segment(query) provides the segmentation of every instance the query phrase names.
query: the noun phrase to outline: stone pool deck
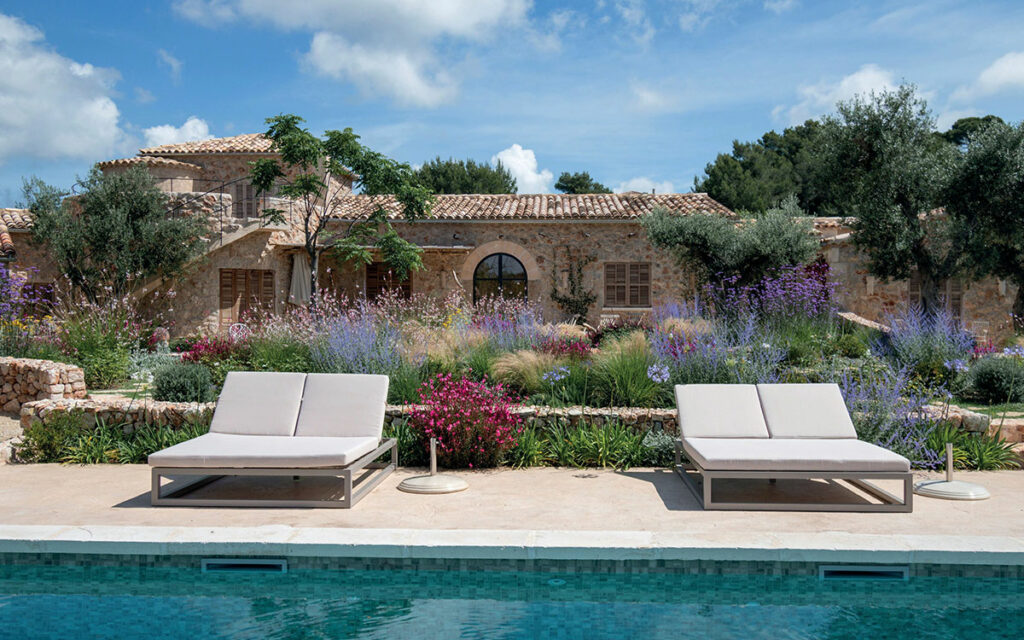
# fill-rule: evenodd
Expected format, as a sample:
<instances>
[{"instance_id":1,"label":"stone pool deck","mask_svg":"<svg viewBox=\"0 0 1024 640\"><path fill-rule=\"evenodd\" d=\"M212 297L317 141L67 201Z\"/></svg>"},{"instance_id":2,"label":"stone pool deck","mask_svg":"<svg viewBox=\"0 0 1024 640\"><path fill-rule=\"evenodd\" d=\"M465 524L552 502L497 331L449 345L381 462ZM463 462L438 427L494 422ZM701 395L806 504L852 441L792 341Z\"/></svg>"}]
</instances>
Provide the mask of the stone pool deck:
<instances>
[{"instance_id":1,"label":"stone pool deck","mask_svg":"<svg viewBox=\"0 0 1024 640\"><path fill-rule=\"evenodd\" d=\"M170 507L154 508L149 505L149 468L139 465L120 466L0 465L0 552L504 558L650 559L936 563L1024 565L1024 471L958 473L959 478L984 484L994 497L981 502L955 502L915 497L914 513L702 512L677 476L667 470L637 469L624 472L548 468L463 473L471 488L466 492L440 496L411 495L396 491L400 480L423 471L400 469L353 509L245 509ZM306 478L296 485L289 479L222 481L202 490L223 495L300 493L307 496L331 489ZM804 481L780 481L774 488L763 482L737 481L722 492L807 494ZM815 495L820 498L861 500L859 495L843 487L816 482Z\"/></svg>"}]
</instances>

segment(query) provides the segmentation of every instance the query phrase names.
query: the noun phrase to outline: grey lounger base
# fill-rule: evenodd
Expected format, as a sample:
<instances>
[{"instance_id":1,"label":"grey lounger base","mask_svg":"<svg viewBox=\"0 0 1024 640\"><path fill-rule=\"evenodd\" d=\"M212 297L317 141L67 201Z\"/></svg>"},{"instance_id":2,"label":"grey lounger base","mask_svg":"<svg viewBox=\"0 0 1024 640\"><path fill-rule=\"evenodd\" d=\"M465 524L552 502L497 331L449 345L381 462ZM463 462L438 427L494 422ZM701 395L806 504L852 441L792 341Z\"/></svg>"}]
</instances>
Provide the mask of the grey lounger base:
<instances>
[{"instance_id":1,"label":"grey lounger base","mask_svg":"<svg viewBox=\"0 0 1024 640\"><path fill-rule=\"evenodd\" d=\"M384 440L378 448L345 467L319 468L242 468L152 467L151 505L156 506L262 507L269 508L294 507L351 508L397 468L397 441L393 438ZM341 499L323 500L279 500L186 498L188 494L226 476L289 476L336 477L342 479L344 486ZM167 493L163 493L162 478L168 476L195 476L199 478L183 487ZM390 450L391 456L390 462L378 464L375 460Z\"/></svg>"},{"instance_id":2,"label":"grey lounger base","mask_svg":"<svg viewBox=\"0 0 1024 640\"><path fill-rule=\"evenodd\" d=\"M818 512L912 512L913 500L912 472L858 472L766 471L709 471L692 462L683 462L682 457L682 442L677 439L675 445L675 469L693 495L705 510L813 511ZM881 503L778 503L756 502L717 502L713 500L712 486L715 479L814 479L843 480L879 499ZM870 480L884 480L897 479L903 481L903 499L873 484Z\"/></svg>"}]
</instances>

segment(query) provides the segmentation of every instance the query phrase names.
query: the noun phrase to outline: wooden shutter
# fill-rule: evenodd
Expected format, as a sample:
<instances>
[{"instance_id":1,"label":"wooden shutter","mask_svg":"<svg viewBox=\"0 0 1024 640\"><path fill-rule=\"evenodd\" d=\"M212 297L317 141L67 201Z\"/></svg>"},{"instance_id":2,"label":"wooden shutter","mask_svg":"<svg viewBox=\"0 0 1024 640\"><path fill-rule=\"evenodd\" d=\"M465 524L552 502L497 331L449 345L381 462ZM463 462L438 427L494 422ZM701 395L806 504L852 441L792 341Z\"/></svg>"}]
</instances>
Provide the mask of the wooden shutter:
<instances>
[{"instance_id":1,"label":"wooden shutter","mask_svg":"<svg viewBox=\"0 0 1024 640\"><path fill-rule=\"evenodd\" d=\"M627 267L627 263L606 263L605 268L605 307L626 306L628 289Z\"/></svg>"},{"instance_id":2,"label":"wooden shutter","mask_svg":"<svg viewBox=\"0 0 1024 640\"><path fill-rule=\"evenodd\" d=\"M631 263L629 266L629 306L646 307L650 306L651 297L650 294L650 263Z\"/></svg>"},{"instance_id":3,"label":"wooden shutter","mask_svg":"<svg viewBox=\"0 0 1024 640\"><path fill-rule=\"evenodd\" d=\"M260 308L270 313L274 310L275 295L274 270L234 269L220 269L219 298L219 323L224 328L243 319L248 311Z\"/></svg>"},{"instance_id":4,"label":"wooden shutter","mask_svg":"<svg viewBox=\"0 0 1024 640\"><path fill-rule=\"evenodd\" d=\"M605 307L649 307L651 302L650 263L605 263Z\"/></svg>"},{"instance_id":5,"label":"wooden shutter","mask_svg":"<svg viewBox=\"0 0 1024 640\"><path fill-rule=\"evenodd\" d=\"M233 203L233 216L237 218L242 218L246 219L255 217L257 215L255 194L255 189L251 184L244 182L239 182L234 185Z\"/></svg>"},{"instance_id":6,"label":"wooden shutter","mask_svg":"<svg viewBox=\"0 0 1024 640\"><path fill-rule=\"evenodd\" d=\"M237 270L229 269L220 269L219 295L220 299L219 310L219 321L221 326L225 327L235 322L239 314L239 304L238 289L236 286L236 276Z\"/></svg>"},{"instance_id":7,"label":"wooden shutter","mask_svg":"<svg viewBox=\"0 0 1024 640\"><path fill-rule=\"evenodd\" d=\"M259 293L259 304L266 312L274 312L275 298L274 272L270 270L264 270L262 273L262 281Z\"/></svg>"},{"instance_id":8,"label":"wooden shutter","mask_svg":"<svg viewBox=\"0 0 1024 640\"><path fill-rule=\"evenodd\" d=\"M411 276L399 282L395 282L394 276L387 264L380 262L374 262L366 265L366 279L365 292L367 299L374 300L387 290L398 288L402 297L407 299L411 297Z\"/></svg>"}]
</instances>

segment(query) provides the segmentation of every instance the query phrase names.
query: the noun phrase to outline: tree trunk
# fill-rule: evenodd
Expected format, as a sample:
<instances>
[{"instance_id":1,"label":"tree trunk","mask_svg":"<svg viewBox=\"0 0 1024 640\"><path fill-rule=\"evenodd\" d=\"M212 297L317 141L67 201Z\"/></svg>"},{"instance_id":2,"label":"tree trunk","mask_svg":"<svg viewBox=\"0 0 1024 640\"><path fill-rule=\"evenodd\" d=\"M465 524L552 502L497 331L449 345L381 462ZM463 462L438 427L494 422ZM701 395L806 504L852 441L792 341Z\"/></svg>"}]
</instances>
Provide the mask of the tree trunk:
<instances>
[{"instance_id":1,"label":"tree trunk","mask_svg":"<svg viewBox=\"0 0 1024 640\"><path fill-rule=\"evenodd\" d=\"M315 308L318 304L319 297L318 292L318 274L319 252L315 248L310 251L307 247L307 251L310 259L310 306Z\"/></svg>"},{"instance_id":2,"label":"tree trunk","mask_svg":"<svg viewBox=\"0 0 1024 640\"><path fill-rule=\"evenodd\" d=\"M1016 283L1017 287L1017 291L1015 297L1012 310L1012 314L1013 326L1015 333L1024 333L1024 281Z\"/></svg>"},{"instance_id":3,"label":"tree trunk","mask_svg":"<svg viewBox=\"0 0 1024 640\"><path fill-rule=\"evenodd\" d=\"M941 308L942 302L939 296L939 282L929 273L921 273L921 300L922 311L926 314L930 314L938 312Z\"/></svg>"}]
</instances>

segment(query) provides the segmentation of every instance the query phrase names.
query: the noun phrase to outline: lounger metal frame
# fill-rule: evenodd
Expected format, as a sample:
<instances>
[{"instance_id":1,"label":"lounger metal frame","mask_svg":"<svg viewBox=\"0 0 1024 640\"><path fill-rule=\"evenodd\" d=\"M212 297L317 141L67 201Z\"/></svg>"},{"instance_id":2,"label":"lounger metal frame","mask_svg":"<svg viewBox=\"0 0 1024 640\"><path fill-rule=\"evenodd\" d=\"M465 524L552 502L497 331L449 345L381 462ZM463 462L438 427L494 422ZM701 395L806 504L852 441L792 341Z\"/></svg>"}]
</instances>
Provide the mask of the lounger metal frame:
<instances>
[{"instance_id":1,"label":"lounger metal frame","mask_svg":"<svg viewBox=\"0 0 1024 640\"><path fill-rule=\"evenodd\" d=\"M678 438L675 442L675 469L695 497L705 510L732 510L862 512L912 512L913 502L912 472L825 472L803 471L751 471L733 470L707 471L694 461L684 462L682 440ZM782 503L760 502L717 502L713 500L712 486L715 479L762 479L772 481L776 479L814 479L843 480L877 498L882 503ZM899 479L903 481L903 499L875 485L871 480Z\"/></svg>"},{"instance_id":2,"label":"lounger metal frame","mask_svg":"<svg viewBox=\"0 0 1024 640\"><path fill-rule=\"evenodd\" d=\"M292 507L351 508L396 469L398 464L397 439L391 438L385 440L373 451L344 467L314 468L204 468L152 467L151 505L156 506L265 507L269 508ZM183 496L226 476L256 476L337 477L343 481L343 495L340 499L316 500L215 499L207 498L188 498ZM196 476L200 478L168 493L163 493L162 478L167 476ZM390 462L378 464L377 459L390 450L391 454Z\"/></svg>"}]
</instances>

